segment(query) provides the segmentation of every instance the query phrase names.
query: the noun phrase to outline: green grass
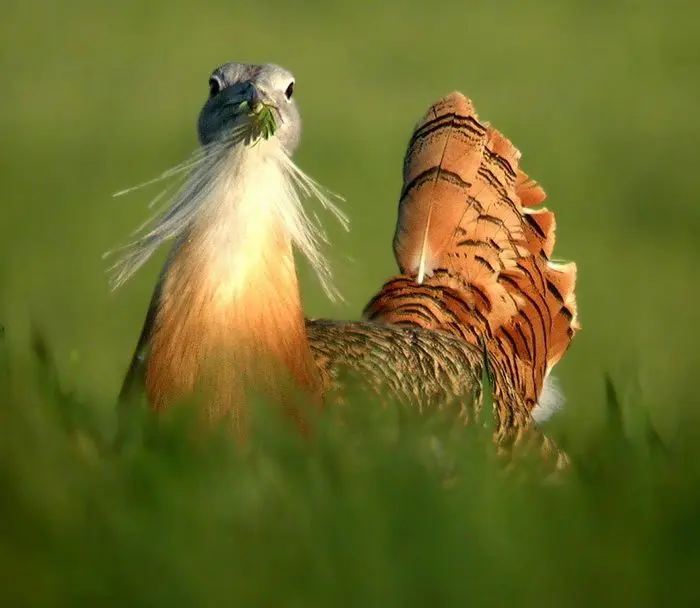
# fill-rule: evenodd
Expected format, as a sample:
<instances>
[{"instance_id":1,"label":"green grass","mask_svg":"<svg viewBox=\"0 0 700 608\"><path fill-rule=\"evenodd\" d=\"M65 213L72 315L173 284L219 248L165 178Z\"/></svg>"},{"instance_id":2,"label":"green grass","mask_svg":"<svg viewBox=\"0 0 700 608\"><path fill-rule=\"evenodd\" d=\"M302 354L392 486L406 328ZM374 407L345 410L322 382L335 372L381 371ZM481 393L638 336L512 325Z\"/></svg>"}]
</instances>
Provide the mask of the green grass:
<instances>
[{"instance_id":1,"label":"green grass","mask_svg":"<svg viewBox=\"0 0 700 608\"><path fill-rule=\"evenodd\" d=\"M49 352L40 342L31 356L11 360L3 348L0 380L9 390L0 405L0 540L0 563L6 576L0 595L2 605L271 606L582 605L691 605L698 600L700 477L699 430L690 426L670 443L662 441L639 410L628 414L610 383L607 400L607 424L571 449L573 468L554 479L541 476L535 459L526 458L507 476L491 454L488 425L456 426L449 416L398 414L393 406L382 410L355 399L339 425L334 409L315 419L313 440L304 442L261 402L257 404L252 442L246 449L237 448L222 427L193 433L193 410L184 407L158 418L137 407L125 411L126 435L115 449L116 415L87 404L62 387ZM578 429L564 413L555 432L563 440Z\"/></svg>"},{"instance_id":2,"label":"green grass","mask_svg":"<svg viewBox=\"0 0 700 608\"><path fill-rule=\"evenodd\" d=\"M8 397L2 403L1 475L3 592L12 605L81 604L89 599L199 605L238 599L245 604L375 604L480 603L587 604L596 599L650 605L690 596L698 563L697 407L698 245L700 187L693 167L700 135L697 23L700 9L688 2L540 0L536 3L506 2L291 2L244 3L125 0L119 3L33 1L8 3L0 20L0 141L0 226L0 314L7 359L22 370L10 372ZM500 128L523 151L523 167L545 187L558 220L556 255L579 263L578 298L583 329L557 370L569 401L560 430L589 467L557 487L533 481L502 481L470 435L450 440L448 453L463 481L446 492L423 452L427 421L416 421L408 436L388 445L375 420L360 419L341 432L331 425L309 449L280 431L262 429L256 467L220 438L190 445L177 419L160 427L146 419L147 441L127 456L91 447L68 430L76 425L99 446L109 440L115 396L131 355L163 252L120 292L110 295L101 254L123 241L145 216L151 191L111 200L110 193L150 178L185 157L195 146L195 122L212 68L227 60L274 61L295 71L304 129L298 163L323 184L344 196L352 224L349 236L325 216L333 244L329 253L347 304L330 305L305 266L301 268L305 307L310 315L353 318L395 266L391 251L402 156L413 125L432 100L456 88L472 97L481 116ZM75 399L48 394L26 368L29 321L38 323L51 345L59 379ZM610 402L619 403L628 442L608 430ZM605 373L613 377L618 401L606 393Z\"/></svg>"}]
</instances>

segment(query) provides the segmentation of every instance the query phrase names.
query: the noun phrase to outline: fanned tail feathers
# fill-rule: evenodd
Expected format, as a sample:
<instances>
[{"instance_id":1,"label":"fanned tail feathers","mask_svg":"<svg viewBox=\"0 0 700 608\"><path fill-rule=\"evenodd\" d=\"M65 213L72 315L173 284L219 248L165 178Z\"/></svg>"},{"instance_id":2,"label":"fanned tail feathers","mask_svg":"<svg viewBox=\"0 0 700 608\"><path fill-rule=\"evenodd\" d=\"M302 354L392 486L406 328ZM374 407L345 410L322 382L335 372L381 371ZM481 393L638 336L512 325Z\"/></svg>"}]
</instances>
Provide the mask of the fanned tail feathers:
<instances>
[{"instance_id":1,"label":"fanned tail feathers","mask_svg":"<svg viewBox=\"0 0 700 608\"><path fill-rule=\"evenodd\" d=\"M579 327L575 297L576 265L551 262L555 239L555 216L545 208L539 208L547 196L542 187L519 168L520 152L500 132L479 120L471 101L457 91L434 104L415 128L404 161L404 178L393 250L403 276L388 282L367 307L365 315L378 320L421 325L456 333L471 342L486 334L490 351L530 407L538 401L546 375L562 357ZM429 306L423 297L434 300Z\"/></svg>"},{"instance_id":2,"label":"fanned tail feathers","mask_svg":"<svg viewBox=\"0 0 700 608\"><path fill-rule=\"evenodd\" d=\"M404 163L403 179L404 183L401 199L399 216L394 241L394 251L401 271L408 274L415 274L421 283L426 274L431 275L438 259L444 255L445 249L464 213L463 199L465 186L473 181L478 170L484 143L485 128L472 118L474 112L470 102L464 97L453 99L449 97L432 106L414 131Z\"/></svg>"}]
</instances>

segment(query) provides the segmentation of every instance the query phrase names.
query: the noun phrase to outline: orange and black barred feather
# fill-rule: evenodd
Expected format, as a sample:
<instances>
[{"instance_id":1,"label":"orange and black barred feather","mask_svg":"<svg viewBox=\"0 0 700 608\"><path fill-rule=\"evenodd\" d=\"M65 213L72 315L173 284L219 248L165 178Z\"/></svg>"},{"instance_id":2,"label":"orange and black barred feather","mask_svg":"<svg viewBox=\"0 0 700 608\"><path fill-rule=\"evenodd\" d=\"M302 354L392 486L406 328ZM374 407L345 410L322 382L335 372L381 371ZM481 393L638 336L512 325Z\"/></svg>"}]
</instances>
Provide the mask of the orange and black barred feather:
<instances>
[{"instance_id":1,"label":"orange and black barred feather","mask_svg":"<svg viewBox=\"0 0 700 608\"><path fill-rule=\"evenodd\" d=\"M500 427L527 427L532 411L541 396L544 379L565 352L578 328L574 290L576 274L576 264L558 265L550 261L555 239L555 218L549 210L536 208L547 198L542 187L519 168L520 152L501 133L479 120L471 101L456 91L433 105L413 132L404 163L404 181L393 247L402 275L389 280L365 308L365 317L374 321L439 330L461 338L472 346L484 343L496 377L495 388Z\"/></svg>"}]
</instances>

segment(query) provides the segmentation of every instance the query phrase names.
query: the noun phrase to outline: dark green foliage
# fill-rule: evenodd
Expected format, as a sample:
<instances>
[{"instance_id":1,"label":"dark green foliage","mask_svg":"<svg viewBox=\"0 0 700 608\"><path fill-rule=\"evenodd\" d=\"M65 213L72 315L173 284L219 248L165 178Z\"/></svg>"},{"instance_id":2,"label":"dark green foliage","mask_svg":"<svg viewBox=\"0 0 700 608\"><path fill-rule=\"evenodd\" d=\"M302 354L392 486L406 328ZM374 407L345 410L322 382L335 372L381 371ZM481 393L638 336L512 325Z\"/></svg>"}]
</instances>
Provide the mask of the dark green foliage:
<instances>
[{"instance_id":1,"label":"dark green foliage","mask_svg":"<svg viewBox=\"0 0 700 608\"><path fill-rule=\"evenodd\" d=\"M251 108L248 102L244 101L239 104L241 108L246 109L251 116L257 115L257 119L252 130L251 137L254 139L258 137L266 140L274 134L277 128L274 107L261 103L255 108Z\"/></svg>"}]
</instances>

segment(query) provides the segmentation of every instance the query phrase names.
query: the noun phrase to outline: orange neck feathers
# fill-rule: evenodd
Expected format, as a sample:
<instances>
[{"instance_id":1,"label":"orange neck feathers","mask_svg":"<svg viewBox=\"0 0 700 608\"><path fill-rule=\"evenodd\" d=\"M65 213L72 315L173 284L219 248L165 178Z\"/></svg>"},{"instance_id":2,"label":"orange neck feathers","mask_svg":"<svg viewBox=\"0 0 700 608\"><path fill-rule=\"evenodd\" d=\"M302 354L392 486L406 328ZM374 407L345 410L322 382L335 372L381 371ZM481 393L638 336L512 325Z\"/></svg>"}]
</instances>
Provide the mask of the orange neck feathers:
<instances>
[{"instance_id":1,"label":"orange neck feathers","mask_svg":"<svg viewBox=\"0 0 700 608\"><path fill-rule=\"evenodd\" d=\"M259 161L252 166L239 168L238 174L222 182L210 196L219 199L201 214L186 235L173 250L164 272L146 367L146 390L151 404L159 410L194 391L202 391L209 418L230 417L239 431L244 420L247 393L252 390L277 401L284 401L283 389L288 378L314 393L318 388L316 371L306 334L290 236L274 208L280 196L285 196L283 181L275 162Z\"/></svg>"}]
</instances>

